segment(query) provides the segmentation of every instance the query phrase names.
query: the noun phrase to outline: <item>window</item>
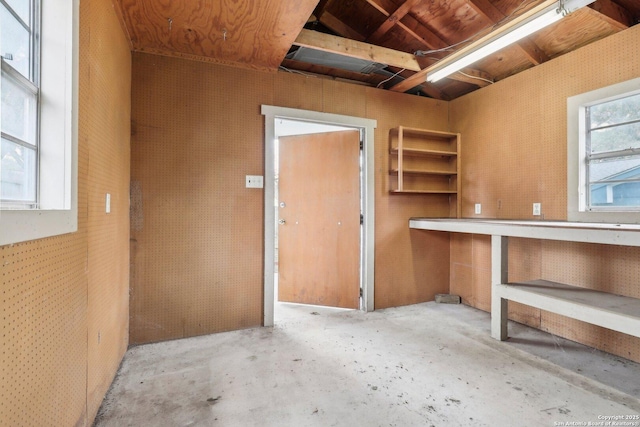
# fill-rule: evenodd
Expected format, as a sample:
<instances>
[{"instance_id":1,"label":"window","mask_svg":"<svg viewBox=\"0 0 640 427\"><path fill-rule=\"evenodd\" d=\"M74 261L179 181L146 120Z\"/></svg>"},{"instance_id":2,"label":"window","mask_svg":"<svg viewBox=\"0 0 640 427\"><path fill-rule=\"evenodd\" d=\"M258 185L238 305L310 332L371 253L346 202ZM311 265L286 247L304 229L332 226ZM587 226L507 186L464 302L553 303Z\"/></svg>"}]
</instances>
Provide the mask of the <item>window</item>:
<instances>
[{"instance_id":1,"label":"window","mask_svg":"<svg viewBox=\"0 0 640 427\"><path fill-rule=\"evenodd\" d=\"M0 189L0 207L35 207L37 203L37 174L38 144L39 54L39 11L38 2L34 0L0 0L0 22L2 30L0 35L1 71L1 98Z\"/></svg>"},{"instance_id":2,"label":"window","mask_svg":"<svg viewBox=\"0 0 640 427\"><path fill-rule=\"evenodd\" d=\"M79 0L0 0L0 50L2 69L0 92L1 100L0 203L0 245L24 241L77 231L77 110L78 24Z\"/></svg>"},{"instance_id":3,"label":"window","mask_svg":"<svg viewBox=\"0 0 640 427\"><path fill-rule=\"evenodd\" d=\"M640 208L640 94L635 94L585 107L585 133L586 171L588 184L586 206L592 210L623 210L629 208L633 210Z\"/></svg>"},{"instance_id":4,"label":"window","mask_svg":"<svg viewBox=\"0 0 640 427\"><path fill-rule=\"evenodd\" d=\"M568 138L569 142L568 161L568 178L569 220L604 222L620 222L635 223L640 222L640 144L640 78L576 96L568 99Z\"/></svg>"}]
</instances>

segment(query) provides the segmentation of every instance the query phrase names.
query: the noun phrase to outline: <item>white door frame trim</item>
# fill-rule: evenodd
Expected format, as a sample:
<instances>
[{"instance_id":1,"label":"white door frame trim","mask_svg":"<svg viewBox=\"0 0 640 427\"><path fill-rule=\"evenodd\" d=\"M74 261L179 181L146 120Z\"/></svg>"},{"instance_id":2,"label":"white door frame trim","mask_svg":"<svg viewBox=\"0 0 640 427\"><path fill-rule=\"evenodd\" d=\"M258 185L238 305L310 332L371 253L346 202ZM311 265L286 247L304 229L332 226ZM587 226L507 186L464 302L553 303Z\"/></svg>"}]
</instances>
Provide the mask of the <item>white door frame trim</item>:
<instances>
[{"instance_id":1,"label":"white door frame trim","mask_svg":"<svg viewBox=\"0 0 640 427\"><path fill-rule=\"evenodd\" d=\"M275 211L274 207L275 187L274 141L275 137L275 119L287 119L351 127L360 129L364 132L362 192L364 210L362 251L363 251L361 270L362 271L361 286L363 291L362 306L362 311L374 311L374 305L374 206L375 183L374 164L374 130L377 126L377 120L356 117L266 105L261 105L261 112L265 117L265 132L264 223L264 279L263 326L274 326L274 310L275 224Z\"/></svg>"}]
</instances>

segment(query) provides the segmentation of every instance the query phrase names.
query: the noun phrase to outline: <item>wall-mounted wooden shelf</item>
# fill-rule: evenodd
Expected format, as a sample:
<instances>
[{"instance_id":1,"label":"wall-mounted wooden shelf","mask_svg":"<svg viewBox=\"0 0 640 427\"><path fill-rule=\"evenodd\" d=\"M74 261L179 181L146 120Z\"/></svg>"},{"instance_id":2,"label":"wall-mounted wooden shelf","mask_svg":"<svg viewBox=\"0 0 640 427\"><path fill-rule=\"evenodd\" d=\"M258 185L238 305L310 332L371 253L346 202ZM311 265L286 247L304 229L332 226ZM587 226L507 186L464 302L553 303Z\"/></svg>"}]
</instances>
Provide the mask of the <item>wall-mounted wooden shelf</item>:
<instances>
[{"instance_id":1,"label":"wall-mounted wooden shelf","mask_svg":"<svg viewBox=\"0 0 640 427\"><path fill-rule=\"evenodd\" d=\"M401 190L403 191L396 190L392 190L392 193L407 194L456 194L456 190Z\"/></svg>"},{"instance_id":2,"label":"wall-mounted wooden shelf","mask_svg":"<svg viewBox=\"0 0 640 427\"><path fill-rule=\"evenodd\" d=\"M407 148L403 148L403 156L419 156L442 157L454 157L458 155L457 151L447 151L435 150L423 149ZM397 148L392 148L391 153L395 154L399 153Z\"/></svg>"},{"instance_id":3,"label":"wall-mounted wooden shelf","mask_svg":"<svg viewBox=\"0 0 640 427\"><path fill-rule=\"evenodd\" d=\"M390 130L389 136L390 146L390 193L395 194L432 194L449 195L452 217L461 217L460 181L458 177L460 170L460 134L399 126Z\"/></svg>"},{"instance_id":4,"label":"wall-mounted wooden shelf","mask_svg":"<svg viewBox=\"0 0 640 427\"><path fill-rule=\"evenodd\" d=\"M422 170L404 169L402 174L409 175L457 175L457 172L442 171L436 170ZM397 175L400 171L397 169L391 169L389 174Z\"/></svg>"}]
</instances>

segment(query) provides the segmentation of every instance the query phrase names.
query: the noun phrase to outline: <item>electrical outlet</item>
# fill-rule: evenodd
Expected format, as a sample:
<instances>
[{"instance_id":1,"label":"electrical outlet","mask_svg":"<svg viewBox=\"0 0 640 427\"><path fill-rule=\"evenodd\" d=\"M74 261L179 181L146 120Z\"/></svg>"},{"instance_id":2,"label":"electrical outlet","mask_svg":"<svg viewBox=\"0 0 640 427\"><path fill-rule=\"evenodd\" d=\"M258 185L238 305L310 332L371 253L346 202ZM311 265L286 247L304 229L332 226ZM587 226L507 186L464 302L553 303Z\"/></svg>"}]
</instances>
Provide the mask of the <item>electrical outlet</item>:
<instances>
[{"instance_id":1,"label":"electrical outlet","mask_svg":"<svg viewBox=\"0 0 640 427\"><path fill-rule=\"evenodd\" d=\"M258 176L246 175L246 188L263 188L263 176Z\"/></svg>"},{"instance_id":2,"label":"electrical outlet","mask_svg":"<svg viewBox=\"0 0 640 427\"><path fill-rule=\"evenodd\" d=\"M475 206L475 214L481 214L482 210L481 205L480 203L476 203Z\"/></svg>"},{"instance_id":3,"label":"electrical outlet","mask_svg":"<svg viewBox=\"0 0 640 427\"><path fill-rule=\"evenodd\" d=\"M536 216L540 216L541 214L541 203L533 203L533 215Z\"/></svg>"}]
</instances>

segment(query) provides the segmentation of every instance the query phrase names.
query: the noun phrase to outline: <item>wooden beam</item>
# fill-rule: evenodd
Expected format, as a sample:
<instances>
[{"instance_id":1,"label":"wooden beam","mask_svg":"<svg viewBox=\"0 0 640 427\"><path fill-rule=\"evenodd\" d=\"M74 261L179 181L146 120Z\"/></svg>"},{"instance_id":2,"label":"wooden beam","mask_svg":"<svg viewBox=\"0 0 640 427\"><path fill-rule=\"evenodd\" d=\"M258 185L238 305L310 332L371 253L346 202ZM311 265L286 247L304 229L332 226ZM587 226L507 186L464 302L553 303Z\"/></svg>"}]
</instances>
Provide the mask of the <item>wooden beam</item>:
<instances>
[{"instance_id":1,"label":"wooden beam","mask_svg":"<svg viewBox=\"0 0 640 427\"><path fill-rule=\"evenodd\" d=\"M360 41L364 41L366 37L357 32L352 28L344 23L339 19L329 12L324 12L319 19L322 24L336 33L344 37L354 40Z\"/></svg>"},{"instance_id":2,"label":"wooden beam","mask_svg":"<svg viewBox=\"0 0 640 427\"><path fill-rule=\"evenodd\" d=\"M598 12L601 18L617 29L623 30L628 28L634 24L633 16L631 14L628 10L610 0L598 0L589 6L592 10Z\"/></svg>"},{"instance_id":3,"label":"wooden beam","mask_svg":"<svg viewBox=\"0 0 640 427\"><path fill-rule=\"evenodd\" d=\"M314 10L314 15L319 19L325 12L327 8L328 4L328 3L333 0L319 0Z\"/></svg>"},{"instance_id":4,"label":"wooden beam","mask_svg":"<svg viewBox=\"0 0 640 427\"><path fill-rule=\"evenodd\" d=\"M421 0L407 0L392 13L386 19L368 38L369 41L377 41L402 19L406 15L407 15L414 5Z\"/></svg>"},{"instance_id":5,"label":"wooden beam","mask_svg":"<svg viewBox=\"0 0 640 427\"><path fill-rule=\"evenodd\" d=\"M538 65L547 61L551 58L536 44L532 40L525 38L519 41L516 45L529 60L529 61L535 65Z\"/></svg>"},{"instance_id":6,"label":"wooden beam","mask_svg":"<svg viewBox=\"0 0 640 427\"><path fill-rule=\"evenodd\" d=\"M438 36L410 15L406 15L396 24L401 28L417 40L425 45L426 49L439 49L447 46L448 44ZM376 9L387 17L388 17L392 14L388 10L393 10L396 6L391 0L366 0L368 4Z\"/></svg>"},{"instance_id":7,"label":"wooden beam","mask_svg":"<svg viewBox=\"0 0 640 427\"><path fill-rule=\"evenodd\" d=\"M425 83L420 86L420 90L427 95L432 98L440 100L449 100L452 98L445 93L438 87L434 85ZM413 74L410 72L406 72L406 71L399 74L400 77L405 78L409 77ZM380 86L386 89L388 89L388 86Z\"/></svg>"},{"instance_id":8,"label":"wooden beam","mask_svg":"<svg viewBox=\"0 0 640 427\"><path fill-rule=\"evenodd\" d=\"M489 85L495 79L489 74L475 69L465 68L462 71L452 74L447 77L448 79L467 83L473 84L479 87L483 87ZM426 84L427 68L425 68L392 87L389 90L397 92L405 92L416 86Z\"/></svg>"},{"instance_id":9,"label":"wooden beam","mask_svg":"<svg viewBox=\"0 0 640 427\"><path fill-rule=\"evenodd\" d=\"M478 13L482 15L492 24L499 22L507 16L494 6L489 0L467 0L467 3Z\"/></svg>"},{"instance_id":10,"label":"wooden beam","mask_svg":"<svg viewBox=\"0 0 640 427\"><path fill-rule=\"evenodd\" d=\"M357 41L309 30L303 29L293 44L295 45L351 57L385 64L413 71L419 71L420 67L416 58L414 55Z\"/></svg>"},{"instance_id":11,"label":"wooden beam","mask_svg":"<svg viewBox=\"0 0 640 427\"><path fill-rule=\"evenodd\" d=\"M426 72L421 73L421 68L415 56L381 47L372 46L377 49L383 49L404 55L412 56L418 66L412 69L398 64L393 64L378 60L376 61L397 67L419 72L419 76L412 76L391 88L391 90L402 92L406 91L418 85L422 85L422 90L428 95L437 99L447 99L447 96L436 87L425 83ZM436 49L449 45L409 15L405 15L402 22L398 22L398 26L422 43L428 49ZM356 43L352 40L363 41L364 37L338 19L329 12L325 11L320 15L320 20L323 24L337 33L352 39L346 41ZM478 70L466 68L462 71L472 78L459 73L449 77L450 79L473 84L482 87L487 85L494 79L488 74ZM330 43L329 39L329 47L309 44L307 47L349 56L363 59L371 60L370 56L362 56L345 53L343 47L336 49L336 43ZM367 2L388 17L392 15L386 9L391 4L390 0L367 0ZM421 33L431 34L430 41L423 38L413 28L419 29ZM300 41L310 33L317 33L309 30L303 30L299 37ZM338 37L326 35L319 36L327 39L332 38L336 41L345 40ZM435 61L429 60L429 64ZM414 27L409 29L408 25ZM313 35L317 37L318 33ZM298 45L302 44L293 42Z\"/></svg>"},{"instance_id":12,"label":"wooden beam","mask_svg":"<svg viewBox=\"0 0 640 427\"><path fill-rule=\"evenodd\" d=\"M422 91L430 97L435 99L448 101L451 97L443 93L440 89L433 85L424 85L421 87L421 91Z\"/></svg>"},{"instance_id":13,"label":"wooden beam","mask_svg":"<svg viewBox=\"0 0 640 427\"><path fill-rule=\"evenodd\" d=\"M478 13L485 17L491 24L495 24L506 18L505 14L494 6L489 0L467 0L468 4ZM550 59L547 54L532 41L525 38L515 44L533 65L538 65L549 60Z\"/></svg>"},{"instance_id":14,"label":"wooden beam","mask_svg":"<svg viewBox=\"0 0 640 427\"><path fill-rule=\"evenodd\" d=\"M407 15L403 19L402 21L398 23L398 26L415 39L420 42L428 49L438 49L443 48L449 45L437 35L427 28L425 27L412 17Z\"/></svg>"},{"instance_id":15,"label":"wooden beam","mask_svg":"<svg viewBox=\"0 0 640 427\"><path fill-rule=\"evenodd\" d=\"M333 68L320 65L312 64L295 60L284 59L280 69L289 72L293 72L297 71L303 74L312 74L319 78L334 80L339 79L374 87L386 78L385 76L374 74L366 74Z\"/></svg>"},{"instance_id":16,"label":"wooden beam","mask_svg":"<svg viewBox=\"0 0 640 427\"><path fill-rule=\"evenodd\" d=\"M485 72L473 69L466 68L448 77L453 80L469 83L475 85L479 87L484 87L492 84L493 80L492 76Z\"/></svg>"}]
</instances>

